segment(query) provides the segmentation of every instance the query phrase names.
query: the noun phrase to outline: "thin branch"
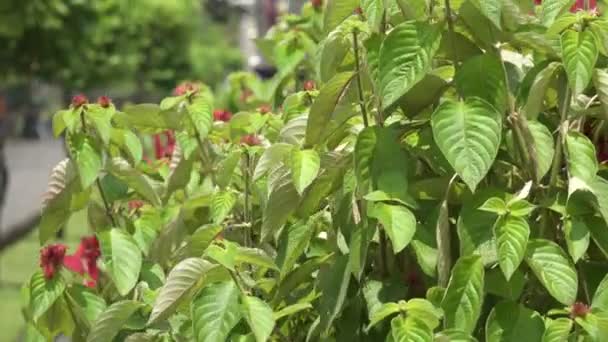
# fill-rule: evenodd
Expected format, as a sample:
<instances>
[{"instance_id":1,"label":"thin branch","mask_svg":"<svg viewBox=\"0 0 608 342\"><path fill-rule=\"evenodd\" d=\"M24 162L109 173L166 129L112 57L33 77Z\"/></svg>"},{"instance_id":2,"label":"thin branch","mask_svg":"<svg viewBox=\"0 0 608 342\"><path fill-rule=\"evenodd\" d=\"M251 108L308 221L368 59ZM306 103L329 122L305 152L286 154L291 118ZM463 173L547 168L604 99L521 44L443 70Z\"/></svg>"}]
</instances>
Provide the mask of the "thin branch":
<instances>
[{"instance_id":1,"label":"thin branch","mask_svg":"<svg viewBox=\"0 0 608 342\"><path fill-rule=\"evenodd\" d=\"M356 73L356 80L358 92L359 102L360 109L362 114L364 125L365 127L369 127L369 124L367 115L367 111L365 107L364 97L362 87L361 75L359 50L358 37L357 30L353 30L352 34L353 36L353 45L355 61Z\"/></svg>"}]
</instances>

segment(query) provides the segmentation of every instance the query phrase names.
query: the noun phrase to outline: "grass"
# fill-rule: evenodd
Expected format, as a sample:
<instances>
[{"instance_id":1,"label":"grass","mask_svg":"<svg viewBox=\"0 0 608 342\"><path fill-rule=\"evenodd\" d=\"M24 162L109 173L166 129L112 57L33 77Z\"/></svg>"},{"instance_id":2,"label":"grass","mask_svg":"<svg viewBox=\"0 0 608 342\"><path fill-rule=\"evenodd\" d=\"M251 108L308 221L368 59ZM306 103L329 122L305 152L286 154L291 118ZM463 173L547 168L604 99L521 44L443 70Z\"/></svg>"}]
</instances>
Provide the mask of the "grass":
<instances>
[{"instance_id":1,"label":"grass","mask_svg":"<svg viewBox=\"0 0 608 342\"><path fill-rule=\"evenodd\" d=\"M2 333L1 341L15 341L24 327L24 322L21 313L22 306L20 290L22 285L26 282L39 266L38 259L40 246L38 242L38 231L34 230L35 231L19 242L3 251L0 255L0 304L0 330ZM73 253L82 236L87 234L86 212L80 212L73 215L67 225L65 243L69 246L68 253Z\"/></svg>"}]
</instances>

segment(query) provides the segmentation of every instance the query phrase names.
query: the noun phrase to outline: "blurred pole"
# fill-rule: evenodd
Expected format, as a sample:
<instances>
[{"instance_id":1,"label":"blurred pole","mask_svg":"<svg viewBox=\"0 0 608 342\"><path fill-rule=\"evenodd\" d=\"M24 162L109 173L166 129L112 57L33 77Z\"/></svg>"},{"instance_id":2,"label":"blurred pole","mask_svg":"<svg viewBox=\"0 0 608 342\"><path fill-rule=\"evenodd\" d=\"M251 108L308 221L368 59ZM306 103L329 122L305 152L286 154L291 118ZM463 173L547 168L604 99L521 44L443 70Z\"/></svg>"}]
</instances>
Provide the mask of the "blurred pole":
<instances>
[{"instance_id":1,"label":"blurred pole","mask_svg":"<svg viewBox=\"0 0 608 342\"><path fill-rule=\"evenodd\" d=\"M304 3L304 0L288 0L288 9L289 13L295 14L299 14Z\"/></svg>"}]
</instances>

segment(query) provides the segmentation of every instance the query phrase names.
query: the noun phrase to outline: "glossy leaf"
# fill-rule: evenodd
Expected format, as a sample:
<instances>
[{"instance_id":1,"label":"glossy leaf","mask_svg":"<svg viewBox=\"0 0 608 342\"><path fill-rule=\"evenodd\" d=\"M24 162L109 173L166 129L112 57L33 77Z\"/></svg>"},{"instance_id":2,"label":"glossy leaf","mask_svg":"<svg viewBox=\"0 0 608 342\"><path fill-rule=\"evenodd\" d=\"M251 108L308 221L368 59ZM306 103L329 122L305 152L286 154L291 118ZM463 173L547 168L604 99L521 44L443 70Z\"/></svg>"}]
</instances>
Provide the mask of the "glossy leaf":
<instances>
[{"instance_id":1,"label":"glossy leaf","mask_svg":"<svg viewBox=\"0 0 608 342\"><path fill-rule=\"evenodd\" d=\"M497 242L499 265L508 281L517 269L523 260L526 250L527 243L530 235L530 228L526 219L521 217L509 215L498 220L495 227L495 231Z\"/></svg>"},{"instance_id":2,"label":"glossy leaf","mask_svg":"<svg viewBox=\"0 0 608 342\"><path fill-rule=\"evenodd\" d=\"M519 342L523 336L532 341L540 341L544 331L544 323L542 317L536 312L526 308L519 304L512 302L503 302L496 305L489 314L486 324L486 341L491 342L506 342L508 341Z\"/></svg>"},{"instance_id":3,"label":"glossy leaf","mask_svg":"<svg viewBox=\"0 0 608 342\"><path fill-rule=\"evenodd\" d=\"M265 302L257 297L249 296L242 296L242 309L244 317L254 334L258 342L264 342L268 340L273 331L275 325L275 321L271 307Z\"/></svg>"},{"instance_id":4,"label":"glossy leaf","mask_svg":"<svg viewBox=\"0 0 608 342\"><path fill-rule=\"evenodd\" d=\"M137 282L142 263L142 255L136 243L132 237L122 230L115 228L97 234L101 247L102 256L108 272L120 294L124 296L128 294Z\"/></svg>"},{"instance_id":5,"label":"glossy leaf","mask_svg":"<svg viewBox=\"0 0 608 342\"><path fill-rule=\"evenodd\" d=\"M313 182L319 173L320 167L320 158L316 151L312 150L293 150L291 154L290 167L294 185L299 194L302 194L307 187Z\"/></svg>"},{"instance_id":6,"label":"glossy leaf","mask_svg":"<svg viewBox=\"0 0 608 342\"><path fill-rule=\"evenodd\" d=\"M565 318L558 318L553 320L547 319L545 325L546 325L544 333L542 337L542 342L558 342L567 341L569 335L572 328L573 324L572 320Z\"/></svg>"},{"instance_id":7,"label":"glossy leaf","mask_svg":"<svg viewBox=\"0 0 608 342\"><path fill-rule=\"evenodd\" d=\"M445 314L445 323L447 328L456 328L466 333L471 333L475 327L480 314L484 295L484 267L481 258L473 254L472 256L462 257L455 263L445 296L441 304Z\"/></svg>"},{"instance_id":8,"label":"glossy leaf","mask_svg":"<svg viewBox=\"0 0 608 342\"><path fill-rule=\"evenodd\" d=\"M590 31L583 31L579 32L572 30L567 30L561 37L562 56L570 87L575 96L583 92L590 82L592 78L594 69L598 56L598 50L596 41L593 35Z\"/></svg>"},{"instance_id":9,"label":"glossy leaf","mask_svg":"<svg viewBox=\"0 0 608 342\"><path fill-rule=\"evenodd\" d=\"M410 210L403 206L397 205L393 205L382 203L374 203L370 208L368 214L369 216L377 219L382 225L392 243L394 253L396 254L405 248L413 238L416 231L416 219L414 215Z\"/></svg>"},{"instance_id":10,"label":"glossy leaf","mask_svg":"<svg viewBox=\"0 0 608 342\"><path fill-rule=\"evenodd\" d=\"M237 287L232 281L228 281L209 285L202 290L191 306L191 311L195 340L201 342L221 342L225 341L233 327L240 321L242 316L239 301L239 292Z\"/></svg>"},{"instance_id":11,"label":"glossy leaf","mask_svg":"<svg viewBox=\"0 0 608 342\"><path fill-rule=\"evenodd\" d=\"M125 324L131 315L141 307L141 303L129 300L125 300L116 302L110 306L103 312L99 316L95 322L87 338L86 342L103 342L112 341L114 338Z\"/></svg>"},{"instance_id":12,"label":"glossy leaf","mask_svg":"<svg viewBox=\"0 0 608 342\"><path fill-rule=\"evenodd\" d=\"M65 284L58 274L51 279L46 280L42 272L36 272L32 277L29 284L30 298L29 306L32 313L32 317L35 321L45 313L63 293L65 289Z\"/></svg>"}]
</instances>

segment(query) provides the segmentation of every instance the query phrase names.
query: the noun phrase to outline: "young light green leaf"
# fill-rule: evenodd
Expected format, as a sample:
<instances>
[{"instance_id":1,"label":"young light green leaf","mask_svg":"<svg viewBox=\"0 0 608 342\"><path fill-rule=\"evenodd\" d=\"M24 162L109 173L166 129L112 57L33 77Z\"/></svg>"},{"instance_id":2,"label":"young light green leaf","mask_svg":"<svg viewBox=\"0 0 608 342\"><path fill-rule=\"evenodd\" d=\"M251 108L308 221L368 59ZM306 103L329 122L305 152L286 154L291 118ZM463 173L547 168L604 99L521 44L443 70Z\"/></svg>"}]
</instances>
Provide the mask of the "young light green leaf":
<instances>
[{"instance_id":1,"label":"young light green leaf","mask_svg":"<svg viewBox=\"0 0 608 342\"><path fill-rule=\"evenodd\" d=\"M113 128L111 132L110 141L118 146L129 155L133 163L137 164L142 158L143 152L143 148L139 139L132 131L124 129Z\"/></svg>"},{"instance_id":2,"label":"young light green leaf","mask_svg":"<svg viewBox=\"0 0 608 342\"><path fill-rule=\"evenodd\" d=\"M590 240L590 233L584 220L577 217L569 217L565 219L564 229L564 233L568 251L575 264L585 254L589 246Z\"/></svg>"},{"instance_id":3,"label":"young light green leaf","mask_svg":"<svg viewBox=\"0 0 608 342\"><path fill-rule=\"evenodd\" d=\"M271 335L275 325L275 321L271 307L267 303L256 297L250 296L241 296L242 304L242 314L253 332L257 341L260 342L266 342Z\"/></svg>"},{"instance_id":4,"label":"young light green leaf","mask_svg":"<svg viewBox=\"0 0 608 342\"><path fill-rule=\"evenodd\" d=\"M496 197L492 197L486 201L479 209L480 210L494 213L498 215L504 215L508 213L508 209L507 204L502 198Z\"/></svg>"},{"instance_id":5,"label":"young light green leaf","mask_svg":"<svg viewBox=\"0 0 608 342\"><path fill-rule=\"evenodd\" d=\"M29 287L30 295L29 293L30 300L29 307L31 311L33 320L36 321L48 310L63 293L65 289L65 283L57 273L52 279L46 279L42 272L35 272L30 280Z\"/></svg>"},{"instance_id":6,"label":"young light green leaf","mask_svg":"<svg viewBox=\"0 0 608 342\"><path fill-rule=\"evenodd\" d=\"M196 129L197 135L196 139L203 139L207 136L213 125L213 96L207 91L203 91L200 95L195 97L191 104L186 107L190 118Z\"/></svg>"},{"instance_id":7,"label":"young light green leaf","mask_svg":"<svg viewBox=\"0 0 608 342\"><path fill-rule=\"evenodd\" d=\"M593 296L591 308L597 308L608 312L608 274L602 280L598 286Z\"/></svg>"},{"instance_id":8,"label":"young light green leaf","mask_svg":"<svg viewBox=\"0 0 608 342\"><path fill-rule=\"evenodd\" d=\"M236 203L237 199L235 195L232 191L224 191L215 194L212 199L210 208L211 212L211 218L214 224L219 224L223 222L225 218L229 215L233 208Z\"/></svg>"},{"instance_id":9,"label":"young light green leaf","mask_svg":"<svg viewBox=\"0 0 608 342\"><path fill-rule=\"evenodd\" d=\"M552 320L553 319L546 318L545 325L545 330L541 342L558 342L567 341L571 331L573 324L572 320L563 317Z\"/></svg>"},{"instance_id":10,"label":"young light green leaf","mask_svg":"<svg viewBox=\"0 0 608 342\"><path fill-rule=\"evenodd\" d=\"M274 313L273 317L274 317L275 321L277 321L282 318L286 317L301 311L306 310L313 308L312 304L306 302L304 303L298 303L287 306L283 308L279 311Z\"/></svg>"},{"instance_id":11,"label":"young light green leaf","mask_svg":"<svg viewBox=\"0 0 608 342\"><path fill-rule=\"evenodd\" d=\"M552 25L556 17L570 6L573 2L573 0L542 0L541 15L541 21L544 26L548 27Z\"/></svg>"},{"instance_id":12,"label":"young light green leaf","mask_svg":"<svg viewBox=\"0 0 608 342\"><path fill-rule=\"evenodd\" d=\"M367 325L367 330L371 329L374 326L388 317L392 315L401 311L401 306L396 303L391 302L387 303L383 303L380 308L376 309L371 316L370 322L368 326Z\"/></svg>"},{"instance_id":13,"label":"young light green leaf","mask_svg":"<svg viewBox=\"0 0 608 342\"><path fill-rule=\"evenodd\" d=\"M445 314L445 323L447 328L456 328L461 330L466 333L471 333L475 327L480 314L484 295L484 267L480 256L474 255L462 257L456 262L444 297L441 304Z\"/></svg>"},{"instance_id":14,"label":"young light green leaf","mask_svg":"<svg viewBox=\"0 0 608 342\"><path fill-rule=\"evenodd\" d=\"M324 23L323 28L326 33L331 31L339 25L343 21L348 17L353 14L354 10L359 6L359 1L355 0L336 0L334 1L329 1L324 11Z\"/></svg>"},{"instance_id":15,"label":"young light green leaf","mask_svg":"<svg viewBox=\"0 0 608 342\"><path fill-rule=\"evenodd\" d=\"M489 103L477 98L470 98L466 100L458 102L447 100L440 105L432 115L431 122L434 139L440 149L450 164L471 190L474 192L479 182L485 177L496 157L501 140L502 120L501 116Z\"/></svg>"},{"instance_id":16,"label":"young light green leaf","mask_svg":"<svg viewBox=\"0 0 608 342\"><path fill-rule=\"evenodd\" d=\"M320 158L316 151L312 150L300 150L294 149L291 154L290 166L294 185L299 194L302 194L307 187L314 181L318 174L320 169Z\"/></svg>"},{"instance_id":17,"label":"young light green leaf","mask_svg":"<svg viewBox=\"0 0 608 342\"><path fill-rule=\"evenodd\" d=\"M85 286L79 285L73 285L68 289L69 299L69 304L73 302L72 309L73 310L90 324L96 321L100 314L106 310L107 305L104 299L96 294L93 290Z\"/></svg>"},{"instance_id":18,"label":"young light green leaf","mask_svg":"<svg viewBox=\"0 0 608 342\"><path fill-rule=\"evenodd\" d=\"M202 280L206 273L217 266L201 258L189 258L182 261L171 270L164 285L160 290L151 312L148 324L150 325L163 320L171 315L187 296L191 294L191 290Z\"/></svg>"},{"instance_id":19,"label":"young light green leaf","mask_svg":"<svg viewBox=\"0 0 608 342\"><path fill-rule=\"evenodd\" d=\"M561 303L567 305L571 305L575 301L578 289L578 276L574 267L570 262L565 254L557 244L551 241L539 239L529 241L525 258L526 262L543 285L553 297Z\"/></svg>"},{"instance_id":20,"label":"young light green leaf","mask_svg":"<svg viewBox=\"0 0 608 342\"><path fill-rule=\"evenodd\" d=\"M271 269L278 270L278 268L274 261L274 259L267 254L264 250L257 248L252 248L242 247L238 246L236 251L235 258L235 262L240 263L246 263L262 267Z\"/></svg>"},{"instance_id":21,"label":"young light green leaf","mask_svg":"<svg viewBox=\"0 0 608 342\"><path fill-rule=\"evenodd\" d=\"M530 228L526 219L521 217L509 215L498 219L495 228L499 266L508 281L521 263L524 257L530 233Z\"/></svg>"},{"instance_id":22,"label":"young light green leaf","mask_svg":"<svg viewBox=\"0 0 608 342\"><path fill-rule=\"evenodd\" d=\"M496 305L489 314L486 324L486 335L485 337L487 342L520 342L523 336L531 341L539 341L542 337L544 329L544 325L542 317L536 312L513 302L503 302Z\"/></svg>"},{"instance_id":23,"label":"young light green leaf","mask_svg":"<svg viewBox=\"0 0 608 342\"><path fill-rule=\"evenodd\" d=\"M599 99L603 109L603 117L606 118L606 113L608 113L608 72L604 69L595 69L593 76L593 82Z\"/></svg>"},{"instance_id":24,"label":"young light green leaf","mask_svg":"<svg viewBox=\"0 0 608 342\"><path fill-rule=\"evenodd\" d=\"M202 290L191 306L191 313L195 339L198 342L224 342L233 328L241 319L241 312L239 302L239 290L232 280L209 285Z\"/></svg>"},{"instance_id":25,"label":"young light green leaf","mask_svg":"<svg viewBox=\"0 0 608 342\"><path fill-rule=\"evenodd\" d=\"M101 313L95 322L87 338L86 342L104 342L113 341L114 338L125 324L131 315L137 311L142 305L141 303L129 300L122 301L119 301L114 303Z\"/></svg>"},{"instance_id":26,"label":"young light green leaf","mask_svg":"<svg viewBox=\"0 0 608 342\"><path fill-rule=\"evenodd\" d=\"M439 45L441 36L437 28L426 24L418 24L412 21L407 21L397 26L389 32L382 44L380 51L378 66L379 87L382 98L382 107L385 109L391 106L418 82L422 80L431 67L431 61Z\"/></svg>"},{"instance_id":27,"label":"young light green leaf","mask_svg":"<svg viewBox=\"0 0 608 342\"><path fill-rule=\"evenodd\" d=\"M594 69L598 56L598 50L597 43L593 35L590 31L580 31L568 30L563 33L561 37L562 57L566 72L568 76L568 81L574 96L583 92L590 82L592 78Z\"/></svg>"},{"instance_id":28,"label":"young light green leaf","mask_svg":"<svg viewBox=\"0 0 608 342\"><path fill-rule=\"evenodd\" d=\"M391 320L391 334L393 342L428 341L433 341L433 336L432 329L419 319L413 316L409 316L405 317L400 315Z\"/></svg>"},{"instance_id":29,"label":"young light green leaf","mask_svg":"<svg viewBox=\"0 0 608 342\"><path fill-rule=\"evenodd\" d=\"M97 178L98 174L102 167L102 162L100 152L90 138L86 137L76 140L74 152L74 157L81 182L82 187L86 189L93 184Z\"/></svg>"},{"instance_id":30,"label":"young light green leaf","mask_svg":"<svg viewBox=\"0 0 608 342\"><path fill-rule=\"evenodd\" d=\"M361 0L361 7L366 16L368 22L370 27L373 31L378 32L380 28L385 10L384 0Z\"/></svg>"},{"instance_id":31,"label":"young light green leaf","mask_svg":"<svg viewBox=\"0 0 608 342\"><path fill-rule=\"evenodd\" d=\"M567 161L569 174L571 178L577 178L583 181L586 185L590 186L593 182L598 171L598 165L595 147L588 137L579 132L569 131L566 137Z\"/></svg>"},{"instance_id":32,"label":"young light green leaf","mask_svg":"<svg viewBox=\"0 0 608 342\"><path fill-rule=\"evenodd\" d=\"M142 263L142 257L141 252L137 244L131 236L121 229L114 228L109 230L103 231L97 234L99 240L103 258L106 268L118 291L122 296L126 296L136 284L138 279Z\"/></svg>"},{"instance_id":33,"label":"young light green leaf","mask_svg":"<svg viewBox=\"0 0 608 342\"><path fill-rule=\"evenodd\" d=\"M285 158L294 147L293 145L285 143L276 143L269 147L270 148L265 149L256 165L253 177L253 180L256 181L265 175L269 170L285 160Z\"/></svg>"},{"instance_id":34,"label":"young light green leaf","mask_svg":"<svg viewBox=\"0 0 608 342\"><path fill-rule=\"evenodd\" d=\"M538 182L547 174L551 167L555 151L553 138L551 133L545 125L537 121L529 120L527 123L530 134L534 142L536 155L537 171Z\"/></svg>"},{"instance_id":35,"label":"young light green leaf","mask_svg":"<svg viewBox=\"0 0 608 342\"><path fill-rule=\"evenodd\" d=\"M179 260L185 257L198 257L204 254L205 251L212 241L222 232L223 228L221 225L216 225L213 224L209 225L205 225L199 228L186 239L186 244L176 252Z\"/></svg>"},{"instance_id":36,"label":"young light green leaf","mask_svg":"<svg viewBox=\"0 0 608 342\"><path fill-rule=\"evenodd\" d=\"M405 248L411 241L416 231L416 219L414 215L410 210L403 206L386 204L386 203L379 202L371 204L368 212L368 216L377 219L382 225L392 243L394 253L396 254Z\"/></svg>"}]
</instances>

